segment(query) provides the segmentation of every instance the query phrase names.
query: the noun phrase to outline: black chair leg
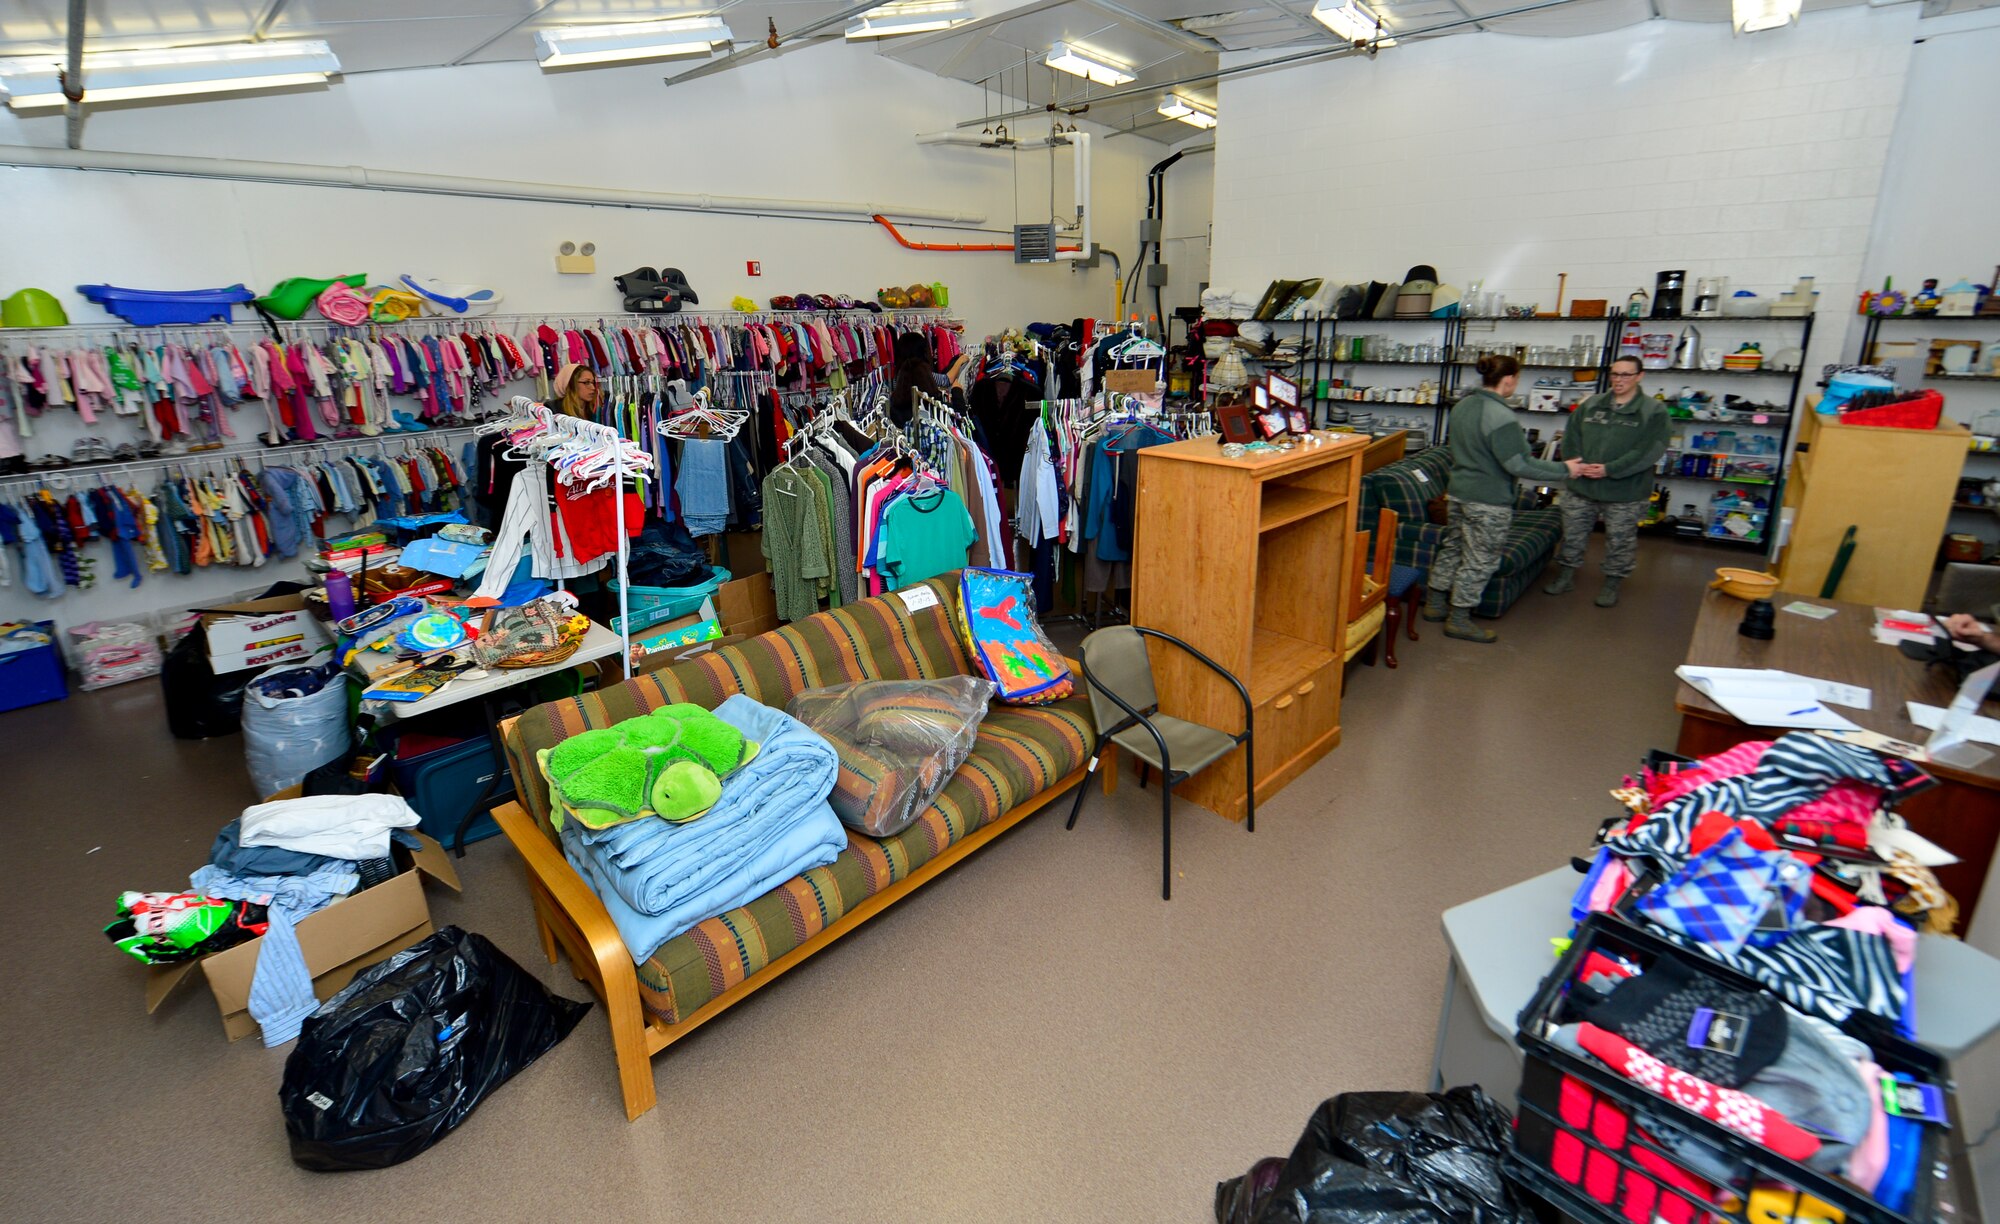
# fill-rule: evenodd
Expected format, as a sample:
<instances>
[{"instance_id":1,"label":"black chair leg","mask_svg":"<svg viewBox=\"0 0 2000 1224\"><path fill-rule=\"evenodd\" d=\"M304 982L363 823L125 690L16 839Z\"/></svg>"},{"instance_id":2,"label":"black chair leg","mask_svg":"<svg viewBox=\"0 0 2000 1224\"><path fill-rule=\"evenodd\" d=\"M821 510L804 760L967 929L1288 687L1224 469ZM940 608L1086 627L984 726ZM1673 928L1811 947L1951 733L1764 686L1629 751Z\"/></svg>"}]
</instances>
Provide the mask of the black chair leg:
<instances>
[{"instance_id":1,"label":"black chair leg","mask_svg":"<svg viewBox=\"0 0 2000 1224\"><path fill-rule=\"evenodd\" d=\"M1244 742L1246 777L1246 819L1247 831L1254 833L1255 798L1254 735L1247 736Z\"/></svg>"},{"instance_id":2,"label":"black chair leg","mask_svg":"<svg viewBox=\"0 0 2000 1224\"><path fill-rule=\"evenodd\" d=\"M1163 784L1161 789L1162 803L1162 839L1163 871L1162 894L1163 900L1171 900L1171 821L1172 789L1163 776Z\"/></svg>"},{"instance_id":3,"label":"black chair leg","mask_svg":"<svg viewBox=\"0 0 2000 1224\"><path fill-rule=\"evenodd\" d=\"M1148 763L1140 762L1139 767L1139 785L1142 790L1146 787L1150 779L1150 767Z\"/></svg>"},{"instance_id":4,"label":"black chair leg","mask_svg":"<svg viewBox=\"0 0 2000 1224\"><path fill-rule=\"evenodd\" d=\"M1073 803L1071 812L1066 823L1066 830L1073 830L1081 809L1085 797L1095 779L1096 767L1099 761L1099 751L1102 746L1101 742L1094 747L1090 763L1092 767L1086 771L1084 778L1078 783L1076 797Z\"/></svg>"}]
</instances>

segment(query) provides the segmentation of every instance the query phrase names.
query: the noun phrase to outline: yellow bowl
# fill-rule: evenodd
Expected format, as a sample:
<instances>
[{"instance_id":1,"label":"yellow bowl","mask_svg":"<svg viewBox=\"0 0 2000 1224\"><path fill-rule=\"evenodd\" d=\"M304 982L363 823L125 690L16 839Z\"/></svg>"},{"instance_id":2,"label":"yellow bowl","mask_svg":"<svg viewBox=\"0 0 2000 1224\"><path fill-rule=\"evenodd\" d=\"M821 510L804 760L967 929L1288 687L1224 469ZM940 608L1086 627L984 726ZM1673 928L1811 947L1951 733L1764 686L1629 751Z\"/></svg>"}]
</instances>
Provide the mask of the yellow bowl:
<instances>
[{"instance_id":1,"label":"yellow bowl","mask_svg":"<svg viewBox=\"0 0 2000 1224\"><path fill-rule=\"evenodd\" d=\"M1777 591L1779 580L1776 576L1767 573L1738 568L1720 568L1716 570L1717 578L1710 585L1712 589L1717 589L1728 595L1748 600L1768 599Z\"/></svg>"}]
</instances>

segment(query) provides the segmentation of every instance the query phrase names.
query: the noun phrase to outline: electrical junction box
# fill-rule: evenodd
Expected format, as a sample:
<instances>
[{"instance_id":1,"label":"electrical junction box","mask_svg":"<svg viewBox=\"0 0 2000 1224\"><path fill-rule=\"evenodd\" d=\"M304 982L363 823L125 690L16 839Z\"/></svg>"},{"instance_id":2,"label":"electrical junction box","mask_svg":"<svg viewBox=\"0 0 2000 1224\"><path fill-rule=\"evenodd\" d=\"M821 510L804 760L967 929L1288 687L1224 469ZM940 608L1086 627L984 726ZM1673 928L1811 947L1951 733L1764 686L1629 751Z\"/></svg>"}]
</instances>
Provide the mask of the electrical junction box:
<instances>
[{"instance_id":1,"label":"electrical junction box","mask_svg":"<svg viewBox=\"0 0 2000 1224\"><path fill-rule=\"evenodd\" d=\"M1056 252L1056 227L1052 222L1036 225L1015 225L1014 230L1015 263L1053 263Z\"/></svg>"},{"instance_id":2,"label":"electrical junction box","mask_svg":"<svg viewBox=\"0 0 2000 1224\"><path fill-rule=\"evenodd\" d=\"M1148 287L1166 287L1169 283L1169 273L1170 265L1163 263L1146 264L1144 284Z\"/></svg>"},{"instance_id":3,"label":"electrical junction box","mask_svg":"<svg viewBox=\"0 0 2000 1224\"><path fill-rule=\"evenodd\" d=\"M1155 218L1150 218L1139 221L1139 238L1142 243L1157 243L1161 241L1163 224L1162 220Z\"/></svg>"}]
</instances>

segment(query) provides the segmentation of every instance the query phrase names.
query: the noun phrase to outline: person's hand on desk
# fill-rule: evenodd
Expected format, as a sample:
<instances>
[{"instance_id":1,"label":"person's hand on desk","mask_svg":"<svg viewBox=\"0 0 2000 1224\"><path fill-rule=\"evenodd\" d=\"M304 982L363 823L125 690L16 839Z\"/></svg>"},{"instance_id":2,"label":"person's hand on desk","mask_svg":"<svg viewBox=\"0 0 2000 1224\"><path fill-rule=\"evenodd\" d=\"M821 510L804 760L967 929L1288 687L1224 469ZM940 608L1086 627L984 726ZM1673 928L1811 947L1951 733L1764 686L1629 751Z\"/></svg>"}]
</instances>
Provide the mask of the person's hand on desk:
<instances>
[{"instance_id":1,"label":"person's hand on desk","mask_svg":"<svg viewBox=\"0 0 2000 1224\"><path fill-rule=\"evenodd\" d=\"M2000 632L1986 631L1973 615L1960 613L1947 618L1941 623L1954 639L1968 643L1989 652L2000 653Z\"/></svg>"}]
</instances>

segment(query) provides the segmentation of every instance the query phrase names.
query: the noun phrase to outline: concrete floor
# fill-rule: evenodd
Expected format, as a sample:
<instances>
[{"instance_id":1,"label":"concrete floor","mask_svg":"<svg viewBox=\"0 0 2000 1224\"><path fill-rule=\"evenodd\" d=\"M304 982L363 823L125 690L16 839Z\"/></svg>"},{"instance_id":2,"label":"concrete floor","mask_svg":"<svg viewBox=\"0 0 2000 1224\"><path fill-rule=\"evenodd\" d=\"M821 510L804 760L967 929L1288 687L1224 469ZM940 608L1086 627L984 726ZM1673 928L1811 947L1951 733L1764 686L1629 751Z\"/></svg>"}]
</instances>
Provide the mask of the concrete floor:
<instances>
[{"instance_id":1,"label":"concrete floor","mask_svg":"<svg viewBox=\"0 0 2000 1224\"><path fill-rule=\"evenodd\" d=\"M1594 608L1595 570L1566 598L1531 592L1500 622L1497 646L1453 642L1426 625L1398 668L1350 668L1341 747L1261 809L1255 835L1190 806L1177 817L1174 901L1159 900L1157 802L1129 776L1111 801L1094 794L1074 833L1057 804L654 1062L660 1106L635 1124L624 1121L601 1009L434 1150L396 1169L336 1177L292 1166L275 1095L287 1050L224 1041L206 988L184 989L152 1017L142 1011L142 972L100 936L119 890L182 887L220 825L253 800L238 737L189 744L167 737L156 684L136 683L0 716L0 753L13 803L9 883L0 905L20 972L0 1000L0 1220L437 1220L627 1217L702 1220L1207 1221L1215 1182L1290 1147L1315 1104L1338 1091L1424 1086L1443 981L1442 909L1563 863L1608 813L1606 793L1648 748L1674 741L1671 668L1682 657L1703 582L1738 553L1651 539L1618 609ZM433 920L482 932L562 994L586 992L540 955L518 864L502 838L471 848L461 896L432 890Z\"/></svg>"}]
</instances>

